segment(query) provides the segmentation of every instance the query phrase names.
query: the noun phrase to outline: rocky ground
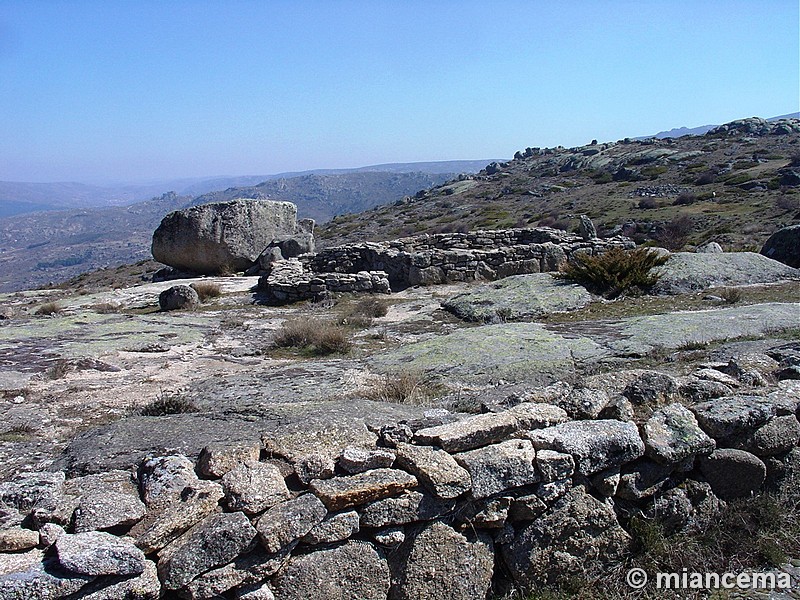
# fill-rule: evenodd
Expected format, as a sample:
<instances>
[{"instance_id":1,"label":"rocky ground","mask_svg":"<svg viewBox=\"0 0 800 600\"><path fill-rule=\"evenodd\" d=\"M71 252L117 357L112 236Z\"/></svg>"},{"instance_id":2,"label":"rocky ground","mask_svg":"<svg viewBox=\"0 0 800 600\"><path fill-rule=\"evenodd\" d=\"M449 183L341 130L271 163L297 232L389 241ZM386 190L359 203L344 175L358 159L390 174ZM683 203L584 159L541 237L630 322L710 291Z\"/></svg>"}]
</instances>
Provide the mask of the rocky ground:
<instances>
[{"instance_id":1,"label":"rocky ground","mask_svg":"<svg viewBox=\"0 0 800 600\"><path fill-rule=\"evenodd\" d=\"M51 289L3 295L0 328L0 482L34 471L61 470L69 477L136 469L146 457L180 453L194 460L210 445L254 439L298 469L309 454L337 457L345 445L374 444L372 431L406 420L446 424L468 413L498 413L523 401L554 402L575 419L591 419L625 409L611 419L644 421L660 403L654 397L620 407L615 403L652 374L667 377L675 389L666 395L687 405L722 396L787 397L800 406L800 343L800 278L797 271L753 254L675 254L665 266L659 295L608 301L588 294L582 287L541 274L517 276L486 284L457 284L412 288L381 298L389 306L385 316L358 320L351 317L360 298L345 295L332 302L275 307L261 305L255 289L257 278L225 277L181 281L219 284L222 294L193 311L159 312L158 295L176 282L152 283L90 293ZM273 340L284 322L297 319L345 322L354 343L350 352L321 357L274 347ZM142 415L142 409L161 399L187 410L161 416ZM388 382L410 380L412 393L394 397L385 390ZM335 551L356 552L350 542ZM434 541L448 532L428 531Z\"/></svg>"}]
</instances>

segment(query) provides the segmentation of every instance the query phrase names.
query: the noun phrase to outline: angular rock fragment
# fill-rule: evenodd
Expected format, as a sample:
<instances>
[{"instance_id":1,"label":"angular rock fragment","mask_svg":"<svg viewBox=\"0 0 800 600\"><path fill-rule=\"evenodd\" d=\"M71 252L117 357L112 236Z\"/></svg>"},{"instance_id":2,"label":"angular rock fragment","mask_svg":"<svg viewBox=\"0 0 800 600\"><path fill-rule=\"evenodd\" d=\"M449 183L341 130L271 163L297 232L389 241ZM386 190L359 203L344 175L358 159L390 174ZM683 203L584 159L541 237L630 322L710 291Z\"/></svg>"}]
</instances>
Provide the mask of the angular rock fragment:
<instances>
[{"instance_id":1,"label":"angular rock fragment","mask_svg":"<svg viewBox=\"0 0 800 600\"><path fill-rule=\"evenodd\" d=\"M626 387L622 394L636 405L664 403L673 401L678 391L678 385L674 378L666 374L655 371L648 371L643 373Z\"/></svg>"},{"instance_id":2,"label":"angular rock fragment","mask_svg":"<svg viewBox=\"0 0 800 600\"><path fill-rule=\"evenodd\" d=\"M397 444L396 453L398 465L413 475L429 490L439 498L444 499L456 498L471 488L471 479L469 473L455 461L451 455L445 451L431 446L418 446L407 444Z\"/></svg>"},{"instance_id":3,"label":"angular rock fragment","mask_svg":"<svg viewBox=\"0 0 800 600\"><path fill-rule=\"evenodd\" d=\"M125 539L103 532L92 531L83 533L61 535L55 543L56 556L61 567L70 572L82 575L92 576L111 575L139 575L144 571L146 564L145 555L133 543Z\"/></svg>"},{"instance_id":4,"label":"angular rock fragment","mask_svg":"<svg viewBox=\"0 0 800 600\"><path fill-rule=\"evenodd\" d=\"M502 553L511 575L517 584L527 590L553 583L565 572L577 572L597 575L607 566L619 560L629 549L631 538L619 525L611 508L587 494L582 487L576 487L560 499L543 515L522 530L512 542L503 548Z\"/></svg>"},{"instance_id":5,"label":"angular rock fragment","mask_svg":"<svg viewBox=\"0 0 800 600\"><path fill-rule=\"evenodd\" d=\"M644 445L634 424L613 420L600 420L596 421L573 421L560 424L553 427L528 433L527 435L537 449L551 449L570 454L576 461L576 471L582 475L587 476L610 467L621 465L634 460L644 454Z\"/></svg>"},{"instance_id":6,"label":"angular rock fragment","mask_svg":"<svg viewBox=\"0 0 800 600\"><path fill-rule=\"evenodd\" d=\"M506 439L518 430L520 426L515 416L508 411L501 413L493 413L470 416L455 422L416 431L414 439L419 444L439 446L449 452L459 452L473 449Z\"/></svg>"},{"instance_id":7,"label":"angular rock fragment","mask_svg":"<svg viewBox=\"0 0 800 600\"><path fill-rule=\"evenodd\" d=\"M145 459L139 469L138 476L141 496L148 507L153 507L160 503L168 503L174 500L179 499L185 488L196 486L200 481L195 473L193 462L183 455L172 455Z\"/></svg>"},{"instance_id":8,"label":"angular rock fragment","mask_svg":"<svg viewBox=\"0 0 800 600\"><path fill-rule=\"evenodd\" d=\"M560 480L540 483L536 489L536 495L546 503L549 504L567 493L572 486L572 479L562 479Z\"/></svg>"},{"instance_id":9,"label":"angular rock fragment","mask_svg":"<svg viewBox=\"0 0 800 600\"><path fill-rule=\"evenodd\" d=\"M519 521L532 520L537 518L547 510L547 506L537 494L527 494L513 499L509 511L509 519L512 521Z\"/></svg>"},{"instance_id":10,"label":"angular rock fragment","mask_svg":"<svg viewBox=\"0 0 800 600\"><path fill-rule=\"evenodd\" d=\"M322 502L314 494L304 494L296 498L276 505L266 511L257 521L256 526L261 543L268 552L275 553L295 543L323 520L328 512Z\"/></svg>"},{"instance_id":11,"label":"angular rock fragment","mask_svg":"<svg viewBox=\"0 0 800 600\"><path fill-rule=\"evenodd\" d=\"M557 401L558 406L565 410L569 417L577 419L596 419L609 402L609 396L605 391L585 388L574 388L564 397Z\"/></svg>"},{"instance_id":12,"label":"angular rock fragment","mask_svg":"<svg viewBox=\"0 0 800 600\"><path fill-rule=\"evenodd\" d=\"M15 508L25 515L34 508L52 509L56 507L61 496L65 477L63 472L35 472L21 474L9 481L0 483L0 501Z\"/></svg>"},{"instance_id":13,"label":"angular rock fragment","mask_svg":"<svg viewBox=\"0 0 800 600\"><path fill-rule=\"evenodd\" d=\"M485 597L489 589L494 567L494 556L492 540L483 533L472 541L442 522L434 522L424 526L407 539L398 551L398 555L393 561L396 583L392 590L392 599L397 600L418 600L422 598L446 598L450 600L472 600Z\"/></svg>"},{"instance_id":14,"label":"angular rock fragment","mask_svg":"<svg viewBox=\"0 0 800 600\"><path fill-rule=\"evenodd\" d=\"M260 456L261 446L260 441L219 444L214 444L204 447L198 458L197 465L197 470L201 475L211 478L220 478L240 464L246 462L258 462Z\"/></svg>"},{"instance_id":15,"label":"angular rock fragment","mask_svg":"<svg viewBox=\"0 0 800 600\"><path fill-rule=\"evenodd\" d=\"M521 439L502 442L481 448L454 455L455 460L468 471L472 480L472 495L476 498L484 498L509 489L538 482L541 478L537 472L534 464L536 453L530 441Z\"/></svg>"},{"instance_id":16,"label":"angular rock fragment","mask_svg":"<svg viewBox=\"0 0 800 600\"><path fill-rule=\"evenodd\" d=\"M467 502L461 506L456 516L457 522L465 524L468 527L478 529L500 529L504 527L509 516L509 511L514 499L508 496L502 496L500 497L486 498L478 500L472 500Z\"/></svg>"},{"instance_id":17,"label":"angular rock fragment","mask_svg":"<svg viewBox=\"0 0 800 600\"><path fill-rule=\"evenodd\" d=\"M448 513L455 507L455 499L442 500L415 490L409 490L396 497L388 498L365 504L359 510L361 527L379 528L429 520Z\"/></svg>"},{"instance_id":18,"label":"angular rock fragment","mask_svg":"<svg viewBox=\"0 0 800 600\"><path fill-rule=\"evenodd\" d=\"M135 540L138 547L148 554L160 550L209 515L217 510L219 501L224 497L222 487L214 482L197 480L193 486L184 488L184 492L179 498L171 495L158 496L156 507L149 512L146 517L134 526L128 534Z\"/></svg>"},{"instance_id":19,"label":"angular rock fragment","mask_svg":"<svg viewBox=\"0 0 800 600\"><path fill-rule=\"evenodd\" d=\"M36 547L39 543L39 536L38 532L20 527L0 528L0 552L17 552L31 549Z\"/></svg>"},{"instance_id":20,"label":"angular rock fragment","mask_svg":"<svg viewBox=\"0 0 800 600\"><path fill-rule=\"evenodd\" d=\"M651 497L668 484L673 467L663 465L644 458L624 466L621 473L619 482L616 492L616 496L631 501L639 501Z\"/></svg>"},{"instance_id":21,"label":"angular rock fragment","mask_svg":"<svg viewBox=\"0 0 800 600\"><path fill-rule=\"evenodd\" d=\"M766 466L759 458L745 451L734 449L718 449L709 456L700 459L699 463L700 471L711 486L715 495L724 500L748 497L757 492L761 487L766 477Z\"/></svg>"},{"instance_id":22,"label":"angular rock fragment","mask_svg":"<svg viewBox=\"0 0 800 600\"><path fill-rule=\"evenodd\" d=\"M373 538L377 544L386 548L392 549L396 548L405 541L405 531L403 527L397 526L399 527L389 527L375 531L373 534Z\"/></svg>"},{"instance_id":23,"label":"angular rock fragment","mask_svg":"<svg viewBox=\"0 0 800 600\"><path fill-rule=\"evenodd\" d=\"M211 514L161 551L158 563L158 572L165 588L171 590L182 588L202 573L231 561L246 550L256 536L256 532L243 512Z\"/></svg>"},{"instance_id":24,"label":"angular rock fragment","mask_svg":"<svg viewBox=\"0 0 800 600\"><path fill-rule=\"evenodd\" d=\"M67 480L64 485L64 493L80 497L74 515L74 529L76 533L120 527L129 527L141 519L146 514L146 507L139 497L139 488L129 472L116 470Z\"/></svg>"},{"instance_id":25,"label":"angular rock fragment","mask_svg":"<svg viewBox=\"0 0 800 600\"><path fill-rule=\"evenodd\" d=\"M319 453L311 453L296 458L293 462L295 472L300 481L305 485L309 485L313 479L327 479L333 477L335 468L334 459L330 456Z\"/></svg>"},{"instance_id":26,"label":"angular rock fragment","mask_svg":"<svg viewBox=\"0 0 800 600\"><path fill-rule=\"evenodd\" d=\"M273 585L276 600L360 600L386 598L390 584L390 571L385 559L368 542L352 541L339 546L292 558L286 566L275 577Z\"/></svg>"},{"instance_id":27,"label":"angular rock fragment","mask_svg":"<svg viewBox=\"0 0 800 600\"><path fill-rule=\"evenodd\" d=\"M774 418L750 434L736 441L733 445L737 448L745 450L761 457L770 456L787 452L796 446L800 440L800 423L794 415L786 415Z\"/></svg>"},{"instance_id":28,"label":"angular rock fragment","mask_svg":"<svg viewBox=\"0 0 800 600\"><path fill-rule=\"evenodd\" d=\"M305 535L300 539L303 543L314 545L332 543L347 539L359 531L359 514L355 511L348 511L326 515L325 519L315 526Z\"/></svg>"},{"instance_id":29,"label":"angular rock fragment","mask_svg":"<svg viewBox=\"0 0 800 600\"><path fill-rule=\"evenodd\" d=\"M205 600L216 598L237 587L258 583L275 574L289 559L290 551L286 549L280 552L271 554L258 547L253 551L237 557L230 563L202 574L180 590L180 594L191 600Z\"/></svg>"},{"instance_id":30,"label":"angular rock fragment","mask_svg":"<svg viewBox=\"0 0 800 600\"><path fill-rule=\"evenodd\" d=\"M313 480L308 488L320 498L328 509L335 511L362 504L375 500L396 495L405 490L417 487L418 483L415 477L402 470L381 468L353 475L323 480Z\"/></svg>"},{"instance_id":31,"label":"angular rock fragment","mask_svg":"<svg viewBox=\"0 0 800 600\"><path fill-rule=\"evenodd\" d=\"M35 549L21 554L0 554L0 597L4 600L22 600L60 598L67 597L77 592L94 579L94 576L82 575L63 570L55 558L49 558L45 559L43 551Z\"/></svg>"},{"instance_id":32,"label":"angular rock fragment","mask_svg":"<svg viewBox=\"0 0 800 600\"><path fill-rule=\"evenodd\" d=\"M715 441L703 432L691 411L679 404L672 404L655 411L642 428L643 438L645 445L645 453L654 460L662 464L676 464L695 455L708 455L715 449L716 445Z\"/></svg>"},{"instance_id":33,"label":"angular rock fragment","mask_svg":"<svg viewBox=\"0 0 800 600\"><path fill-rule=\"evenodd\" d=\"M521 430L528 430L539 429L552 426L569 420L569 417L564 409L554 404L531 402L523 402L506 411L517 419L519 426Z\"/></svg>"},{"instance_id":34,"label":"angular rock fragment","mask_svg":"<svg viewBox=\"0 0 800 600\"><path fill-rule=\"evenodd\" d=\"M700 425L709 435L717 440L722 440L737 435L747 435L753 432L775 416L791 414L795 411L789 402L758 396L733 396L720 398L695 405L689 408L695 415Z\"/></svg>"},{"instance_id":35,"label":"angular rock fragment","mask_svg":"<svg viewBox=\"0 0 800 600\"><path fill-rule=\"evenodd\" d=\"M145 570L139 575L134 577L114 578L110 579L106 577L96 579L81 589L78 598L82 600L159 600L161 596L161 584L158 578L156 564L148 560L145 564Z\"/></svg>"},{"instance_id":36,"label":"angular rock fragment","mask_svg":"<svg viewBox=\"0 0 800 600\"><path fill-rule=\"evenodd\" d=\"M249 515L260 513L280 502L290 499L291 495L280 471L276 466L258 462L240 463L225 474L222 479L222 483L228 507L232 511L240 510Z\"/></svg>"},{"instance_id":37,"label":"angular rock fragment","mask_svg":"<svg viewBox=\"0 0 800 600\"><path fill-rule=\"evenodd\" d=\"M350 474L354 474L378 468L388 468L392 466L396 457L392 452L382 449L365 449L352 446L348 446L342 452L338 459L338 463L340 467Z\"/></svg>"},{"instance_id":38,"label":"angular rock fragment","mask_svg":"<svg viewBox=\"0 0 800 600\"><path fill-rule=\"evenodd\" d=\"M574 473L575 467L575 462L573 458L570 454L563 453L550 450L540 450L536 455L536 466L541 474L543 482L548 482L568 478Z\"/></svg>"}]
</instances>

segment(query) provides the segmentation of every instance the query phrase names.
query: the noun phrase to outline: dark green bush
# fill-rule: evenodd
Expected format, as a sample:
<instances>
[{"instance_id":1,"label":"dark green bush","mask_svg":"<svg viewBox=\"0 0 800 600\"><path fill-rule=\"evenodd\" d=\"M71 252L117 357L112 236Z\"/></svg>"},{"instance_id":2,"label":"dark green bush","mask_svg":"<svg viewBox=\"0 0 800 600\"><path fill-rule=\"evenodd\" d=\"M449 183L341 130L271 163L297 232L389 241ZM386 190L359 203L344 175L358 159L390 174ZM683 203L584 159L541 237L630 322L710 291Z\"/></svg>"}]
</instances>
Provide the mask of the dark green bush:
<instances>
[{"instance_id":1,"label":"dark green bush","mask_svg":"<svg viewBox=\"0 0 800 600\"><path fill-rule=\"evenodd\" d=\"M161 416L198 412L198 406L182 392L162 392L157 399L142 407L138 413L144 416Z\"/></svg>"},{"instance_id":2,"label":"dark green bush","mask_svg":"<svg viewBox=\"0 0 800 600\"><path fill-rule=\"evenodd\" d=\"M649 249L639 248L629 251L618 248L612 248L599 255L579 254L572 259L558 276L562 278L575 281L585 286L592 291L610 299L625 294L635 294L640 293L653 286L661 276L650 269L664 264L668 258Z\"/></svg>"}]
</instances>

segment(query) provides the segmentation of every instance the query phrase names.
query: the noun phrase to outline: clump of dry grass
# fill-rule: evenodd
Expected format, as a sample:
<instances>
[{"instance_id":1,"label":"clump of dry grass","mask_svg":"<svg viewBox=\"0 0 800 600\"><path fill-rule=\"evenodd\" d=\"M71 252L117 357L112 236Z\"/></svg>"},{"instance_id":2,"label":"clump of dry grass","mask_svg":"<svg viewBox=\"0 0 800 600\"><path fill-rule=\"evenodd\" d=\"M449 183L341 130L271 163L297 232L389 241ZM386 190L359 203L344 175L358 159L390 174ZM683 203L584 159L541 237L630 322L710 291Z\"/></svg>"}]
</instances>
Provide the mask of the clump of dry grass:
<instances>
[{"instance_id":1,"label":"clump of dry grass","mask_svg":"<svg viewBox=\"0 0 800 600\"><path fill-rule=\"evenodd\" d=\"M52 380L56 380L64 378L72 370L72 366L69 360L63 358L56 361L47 371L47 377Z\"/></svg>"},{"instance_id":2,"label":"clump of dry grass","mask_svg":"<svg viewBox=\"0 0 800 600\"><path fill-rule=\"evenodd\" d=\"M385 374L361 394L367 399L376 401L405 404L425 404L434 398L439 390L422 372L411 370L402 371Z\"/></svg>"},{"instance_id":3,"label":"clump of dry grass","mask_svg":"<svg viewBox=\"0 0 800 600\"><path fill-rule=\"evenodd\" d=\"M196 291L201 302L205 302L210 299L220 297L222 294L222 289L219 283L203 281L193 283L189 286Z\"/></svg>"},{"instance_id":4,"label":"clump of dry grass","mask_svg":"<svg viewBox=\"0 0 800 600\"><path fill-rule=\"evenodd\" d=\"M273 342L273 347L295 349L312 356L335 354L344 354L352 350L352 342L345 328L333 322L312 318L287 320L277 332Z\"/></svg>"},{"instance_id":5,"label":"clump of dry grass","mask_svg":"<svg viewBox=\"0 0 800 600\"><path fill-rule=\"evenodd\" d=\"M342 316L340 320L340 324L355 327L369 327L372 323L373 319L385 316L388 312L389 303L382 299L373 297L369 297L361 300L347 310Z\"/></svg>"},{"instance_id":6,"label":"clump of dry grass","mask_svg":"<svg viewBox=\"0 0 800 600\"><path fill-rule=\"evenodd\" d=\"M719 297L721 297L726 304L734 304L739 302L743 299L743 294L741 289L734 287L727 287L719 290L718 293Z\"/></svg>"},{"instance_id":7,"label":"clump of dry grass","mask_svg":"<svg viewBox=\"0 0 800 600\"><path fill-rule=\"evenodd\" d=\"M111 314L120 312L121 308L120 304L109 302L104 302L96 304L91 307L96 313L101 314Z\"/></svg>"},{"instance_id":8,"label":"clump of dry grass","mask_svg":"<svg viewBox=\"0 0 800 600\"><path fill-rule=\"evenodd\" d=\"M196 412L199 410L196 404L181 391L162 391L157 399L144 406L139 410L139 414L143 416L164 416L174 414L180 414Z\"/></svg>"},{"instance_id":9,"label":"clump of dry grass","mask_svg":"<svg viewBox=\"0 0 800 600\"><path fill-rule=\"evenodd\" d=\"M35 315L44 316L49 316L60 313L64 310L63 306L57 301L49 301L39 306L35 312Z\"/></svg>"}]
</instances>

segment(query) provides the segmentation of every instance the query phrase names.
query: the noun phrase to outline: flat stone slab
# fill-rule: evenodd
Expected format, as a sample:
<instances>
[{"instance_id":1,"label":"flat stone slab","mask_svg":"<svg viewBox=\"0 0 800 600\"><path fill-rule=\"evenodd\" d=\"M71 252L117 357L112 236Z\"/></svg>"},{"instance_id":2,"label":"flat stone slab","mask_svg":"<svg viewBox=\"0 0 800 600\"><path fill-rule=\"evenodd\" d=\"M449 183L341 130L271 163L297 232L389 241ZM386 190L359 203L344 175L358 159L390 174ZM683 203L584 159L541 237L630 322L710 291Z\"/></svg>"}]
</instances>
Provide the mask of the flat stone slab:
<instances>
[{"instance_id":1,"label":"flat stone slab","mask_svg":"<svg viewBox=\"0 0 800 600\"><path fill-rule=\"evenodd\" d=\"M527 320L547 314L572 310L583 307L591 301L591 296L583 286L556 279L549 273L532 274L512 276L490 283L478 286L464 293L453 296L442 303L444 309L467 321L494 323L501 322Z\"/></svg>"},{"instance_id":2,"label":"flat stone slab","mask_svg":"<svg viewBox=\"0 0 800 600\"><path fill-rule=\"evenodd\" d=\"M55 544L55 548L59 563L65 569L73 573L90 576L111 575L138 575L144 571L146 562L144 553L131 542L125 539L104 532L93 531L71 535L65 534L59 537Z\"/></svg>"},{"instance_id":3,"label":"flat stone slab","mask_svg":"<svg viewBox=\"0 0 800 600\"><path fill-rule=\"evenodd\" d=\"M456 498L471 488L471 481L469 472L462 468L448 452L431 446L420 446L402 443L397 445L396 454L398 465L414 475L428 489L439 498L444 499Z\"/></svg>"},{"instance_id":4,"label":"flat stone slab","mask_svg":"<svg viewBox=\"0 0 800 600\"><path fill-rule=\"evenodd\" d=\"M515 439L506 441L454 455L455 460L461 465L468 470L472 480L472 493L475 498L484 498L509 489L538 482L541 478L535 467L535 459L536 453L531 442L524 439Z\"/></svg>"},{"instance_id":5,"label":"flat stone slab","mask_svg":"<svg viewBox=\"0 0 800 600\"><path fill-rule=\"evenodd\" d=\"M797 403L789 397L739 396L728 396L693 405L691 409L703 429L712 437L719 440L729 438L736 435L747 435L752 433L774 417L779 416L790 415L796 411Z\"/></svg>"},{"instance_id":6,"label":"flat stone slab","mask_svg":"<svg viewBox=\"0 0 800 600\"><path fill-rule=\"evenodd\" d=\"M500 413L493 413L469 416L458 421L437 426L418 430L414 437L415 441L420 444L440 446L448 452L459 452L473 449L506 439L520 429L520 424L511 411Z\"/></svg>"},{"instance_id":7,"label":"flat stone slab","mask_svg":"<svg viewBox=\"0 0 800 600\"><path fill-rule=\"evenodd\" d=\"M780 281L800 278L800 270L791 267L762 255L750 252L712 253L697 253L682 252L671 254L665 264L654 269L662 275L659 281L652 290L659 294L679 294L716 287L772 283Z\"/></svg>"},{"instance_id":8,"label":"flat stone slab","mask_svg":"<svg viewBox=\"0 0 800 600\"><path fill-rule=\"evenodd\" d=\"M585 337L569 336L553 332L536 323L505 323L457 330L452 333L407 345L371 358L371 365L376 371L385 372L411 370L442 375L452 380L474 383L522 382L545 385L574 372L582 363L597 359L608 354L597 343Z\"/></svg>"},{"instance_id":9,"label":"flat stone slab","mask_svg":"<svg viewBox=\"0 0 800 600\"><path fill-rule=\"evenodd\" d=\"M319 497L329 510L340 510L375 500L397 495L403 491L417 487L418 483L414 476L397 469L381 468L357 474L321 480L313 480L309 487L314 494Z\"/></svg>"},{"instance_id":10,"label":"flat stone slab","mask_svg":"<svg viewBox=\"0 0 800 600\"><path fill-rule=\"evenodd\" d=\"M455 500L440 500L428 494L413 490L409 490L396 497L387 498L366 504L359 509L361 527L379 528L402 525L419 521L426 521L436 518L453 510L456 504Z\"/></svg>"},{"instance_id":11,"label":"flat stone slab","mask_svg":"<svg viewBox=\"0 0 800 600\"><path fill-rule=\"evenodd\" d=\"M606 345L616 354L628 356L632 355L639 356L647 354L658 348L673 350L687 346L748 337L761 337L797 328L800 321L800 303L767 303L700 311L680 312L636 317L610 322L591 322L593 339Z\"/></svg>"},{"instance_id":12,"label":"flat stone slab","mask_svg":"<svg viewBox=\"0 0 800 600\"><path fill-rule=\"evenodd\" d=\"M576 462L576 471L582 475L587 476L608 468L618 466L634 460L644 454L645 448L635 424L613 420L599 420L595 421L571 421L548 428L527 433L537 450L548 449L571 454Z\"/></svg>"},{"instance_id":13,"label":"flat stone slab","mask_svg":"<svg viewBox=\"0 0 800 600\"><path fill-rule=\"evenodd\" d=\"M309 533L315 526L322 522L327 513L326 509L322 502L313 494L304 494L294 499L275 505L264 513L259 519L256 526L261 543L268 552L275 553L289 547L302 537Z\"/></svg>"}]
</instances>

